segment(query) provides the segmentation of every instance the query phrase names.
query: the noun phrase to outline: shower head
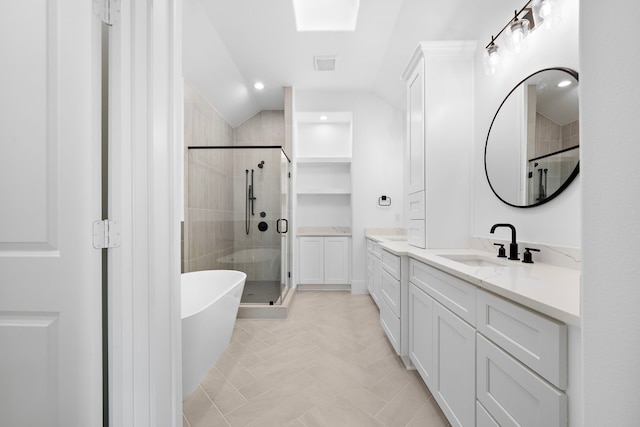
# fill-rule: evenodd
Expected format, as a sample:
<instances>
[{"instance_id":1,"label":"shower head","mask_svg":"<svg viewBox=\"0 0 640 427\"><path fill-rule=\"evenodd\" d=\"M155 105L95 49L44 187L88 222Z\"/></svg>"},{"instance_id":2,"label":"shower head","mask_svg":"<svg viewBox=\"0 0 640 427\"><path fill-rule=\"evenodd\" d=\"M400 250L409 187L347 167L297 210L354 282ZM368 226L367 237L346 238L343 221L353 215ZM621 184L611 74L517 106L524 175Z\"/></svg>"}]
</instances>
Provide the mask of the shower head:
<instances>
[{"instance_id":1,"label":"shower head","mask_svg":"<svg viewBox=\"0 0 640 427\"><path fill-rule=\"evenodd\" d=\"M264 163L266 162L262 161L257 165L259 167L257 168L262 168L264 167Z\"/></svg>"}]
</instances>

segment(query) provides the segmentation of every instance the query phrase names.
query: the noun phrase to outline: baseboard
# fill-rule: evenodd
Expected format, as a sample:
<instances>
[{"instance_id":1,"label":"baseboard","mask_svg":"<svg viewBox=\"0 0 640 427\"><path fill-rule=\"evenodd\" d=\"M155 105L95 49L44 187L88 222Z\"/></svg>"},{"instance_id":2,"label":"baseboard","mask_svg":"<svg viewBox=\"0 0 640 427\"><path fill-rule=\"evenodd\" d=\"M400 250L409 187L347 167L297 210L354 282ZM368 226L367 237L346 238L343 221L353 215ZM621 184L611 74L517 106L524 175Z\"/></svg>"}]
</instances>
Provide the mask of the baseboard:
<instances>
[{"instance_id":1,"label":"baseboard","mask_svg":"<svg viewBox=\"0 0 640 427\"><path fill-rule=\"evenodd\" d=\"M298 284L297 287L298 290L331 290L350 291L352 287L348 284Z\"/></svg>"}]
</instances>

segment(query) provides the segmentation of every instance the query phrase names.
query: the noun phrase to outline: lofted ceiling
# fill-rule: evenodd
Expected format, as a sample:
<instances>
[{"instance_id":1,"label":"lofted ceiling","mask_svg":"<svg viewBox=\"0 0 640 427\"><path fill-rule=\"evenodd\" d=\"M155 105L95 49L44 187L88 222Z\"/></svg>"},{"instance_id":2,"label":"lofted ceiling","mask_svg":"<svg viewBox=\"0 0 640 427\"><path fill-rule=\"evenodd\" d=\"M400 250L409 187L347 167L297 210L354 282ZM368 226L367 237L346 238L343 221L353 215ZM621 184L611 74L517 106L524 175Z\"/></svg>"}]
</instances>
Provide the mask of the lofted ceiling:
<instances>
[{"instance_id":1,"label":"lofted ceiling","mask_svg":"<svg viewBox=\"0 0 640 427\"><path fill-rule=\"evenodd\" d=\"M236 126L261 110L283 109L283 87L292 86L297 91L367 91L377 95L398 109L404 109L404 84L399 77L419 41L477 40L481 49L525 2L521 0L361 0L356 32L296 32L292 0L183 0L183 72L185 79L201 93L232 126ZM336 56L336 71L314 71L314 56ZM252 87L257 80L263 82L266 88L259 92Z\"/></svg>"}]
</instances>

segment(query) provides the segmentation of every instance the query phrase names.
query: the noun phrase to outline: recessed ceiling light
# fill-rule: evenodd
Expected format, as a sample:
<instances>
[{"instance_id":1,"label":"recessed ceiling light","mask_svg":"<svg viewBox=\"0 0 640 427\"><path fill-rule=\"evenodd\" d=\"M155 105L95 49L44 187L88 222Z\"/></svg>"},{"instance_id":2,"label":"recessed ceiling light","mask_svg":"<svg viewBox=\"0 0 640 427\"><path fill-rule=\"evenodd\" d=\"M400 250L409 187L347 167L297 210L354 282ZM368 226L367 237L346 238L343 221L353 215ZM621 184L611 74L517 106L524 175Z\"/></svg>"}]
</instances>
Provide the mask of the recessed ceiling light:
<instances>
[{"instance_id":1,"label":"recessed ceiling light","mask_svg":"<svg viewBox=\"0 0 640 427\"><path fill-rule=\"evenodd\" d=\"M359 6L359 0L293 0L297 31L355 31Z\"/></svg>"},{"instance_id":2,"label":"recessed ceiling light","mask_svg":"<svg viewBox=\"0 0 640 427\"><path fill-rule=\"evenodd\" d=\"M571 81L569 80L563 80L557 84L557 87L565 87L571 85Z\"/></svg>"},{"instance_id":3,"label":"recessed ceiling light","mask_svg":"<svg viewBox=\"0 0 640 427\"><path fill-rule=\"evenodd\" d=\"M325 121L329 118L325 115L322 115L318 118L322 121Z\"/></svg>"},{"instance_id":4,"label":"recessed ceiling light","mask_svg":"<svg viewBox=\"0 0 640 427\"><path fill-rule=\"evenodd\" d=\"M264 84L261 82L256 82L254 85L254 87L255 89L260 90L264 89Z\"/></svg>"}]
</instances>

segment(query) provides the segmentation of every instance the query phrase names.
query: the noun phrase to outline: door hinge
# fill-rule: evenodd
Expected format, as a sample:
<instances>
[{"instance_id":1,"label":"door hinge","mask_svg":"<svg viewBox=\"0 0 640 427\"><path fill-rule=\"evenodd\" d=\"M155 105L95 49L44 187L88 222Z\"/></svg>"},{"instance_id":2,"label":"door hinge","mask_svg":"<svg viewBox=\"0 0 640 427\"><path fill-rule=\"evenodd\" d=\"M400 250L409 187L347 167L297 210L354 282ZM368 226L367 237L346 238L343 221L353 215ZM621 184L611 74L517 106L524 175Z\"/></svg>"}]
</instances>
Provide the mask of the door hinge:
<instances>
[{"instance_id":1,"label":"door hinge","mask_svg":"<svg viewBox=\"0 0 640 427\"><path fill-rule=\"evenodd\" d=\"M94 0L94 11L97 16L101 19L101 21L110 26L114 25L119 21L120 13L120 4L121 0Z\"/></svg>"},{"instance_id":2,"label":"door hinge","mask_svg":"<svg viewBox=\"0 0 640 427\"><path fill-rule=\"evenodd\" d=\"M93 246L95 249L118 248L121 244L121 240L120 227L118 221L102 220L98 220L93 223Z\"/></svg>"}]
</instances>

